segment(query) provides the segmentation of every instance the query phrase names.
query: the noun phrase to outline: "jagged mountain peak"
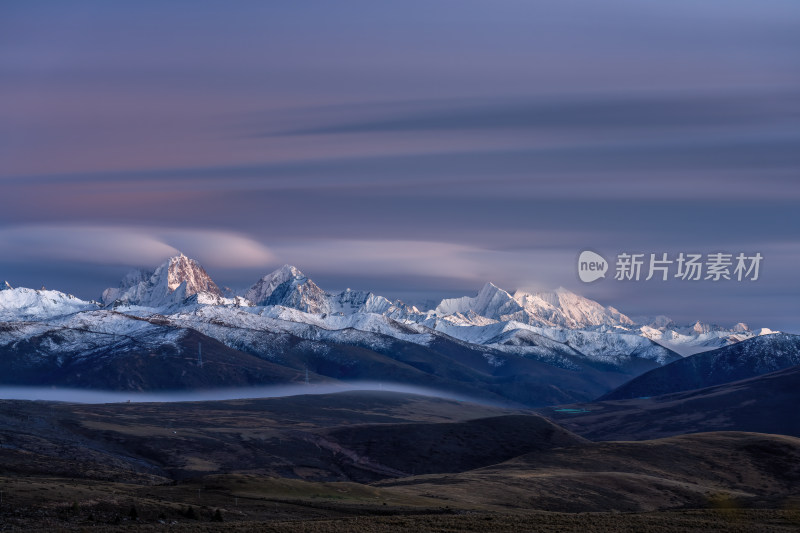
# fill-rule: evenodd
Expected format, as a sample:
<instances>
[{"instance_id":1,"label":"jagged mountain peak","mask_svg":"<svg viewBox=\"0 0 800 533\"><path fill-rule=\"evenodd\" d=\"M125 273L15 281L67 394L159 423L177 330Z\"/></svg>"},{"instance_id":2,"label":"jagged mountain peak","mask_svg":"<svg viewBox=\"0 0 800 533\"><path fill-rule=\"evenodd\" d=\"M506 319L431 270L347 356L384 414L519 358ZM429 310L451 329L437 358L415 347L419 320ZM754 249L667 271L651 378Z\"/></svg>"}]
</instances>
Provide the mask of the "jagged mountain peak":
<instances>
[{"instance_id":1,"label":"jagged mountain peak","mask_svg":"<svg viewBox=\"0 0 800 533\"><path fill-rule=\"evenodd\" d=\"M435 308L434 313L442 316L458 314L466 314L472 311L486 318L499 319L501 315L513 313L522 309L509 293L488 281L480 290L475 297L466 297L445 299Z\"/></svg>"},{"instance_id":2,"label":"jagged mountain peak","mask_svg":"<svg viewBox=\"0 0 800 533\"><path fill-rule=\"evenodd\" d=\"M348 315L359 312L380 314L387 313L403 314L407 311L419 313L415 308L407 308L399 301L394 304L387 299L367 291L347 289L339 293L329 293L325 291L294 266L286 264L263 277L251 287L243 292L242 296L256 305L273 305L293 308L307 313Z\"/></svg>"},{"instance_id":3,"label":"jagged mountain peak","mask_svg":"<svg viewBox=\"0 0 800 533\"><path fill-rule=\"evenodd\" d=\"M577 294L562 286L553 290L533 292L518 290L512 294L491 282L486 282L475 295L441 300L432 310L423 312L398 300L394 302L368 291L348 289L339 293L326 292L294 265L285 264L260 278L251 288L239 293L241 300L237 305L275 306L293 309L309 314L324 315L380 314L390 319L421 323L427 320L443 319L451 323L466 326L481 326L498 322L547 328L560 328L640 335L685 355L739 341L767 331L750 331L743 323L730 330L698 322L692 326L676 327L668 317L660 316L648 321L635 321L618 310ZM198 262L181 253L169 259L153 271L134 270L124 278L119 288L106 290L102 299L105 304L118 303L152 308L185 303L189 305L234 305L210 279Z\"/></svg>"},{"instance_id":4,"label":"jagged mountain peak","mask_svg":"<svg viewBox=\"0 0 800 533\"><path fill-rule=\"evenodd\" d=\"M306 277L305 274L296 267L288 264L285 264L270 274L271 275L277 275L291 277Z\"/></svg>"},{"instance_id":5,"label":"jagged mountain peak","mask_svg":"<svg viewBox=\"0 0 800 533\"><path fill-rule=\"evenodd\" d=\"M263 276L259 281L275 281L279 283L282 283L291 279L308 279L306 275L296 267L285 263L283 266Z\"/></svg>"},{"instance_id":6,"label":"jagged mountain peak","mask_svg":"<svg viewBox=\"0 0 800 533\"><path fill-rule=\"evenodd\" d=\"M493 283L494 282L488 281L490 282L486 282L479 292L495 292L500 291L507 292L502 289Z\"/></svg>"},{"instance_id":7,"label":"jagged mountain peak","mask_svg":"<svg viewBox=\"0 0 800 533\"><path fill-rule=\"evenodd\" d=\"M597 302L581 296L563 287L554 290L531 293L517 290L513 295L490 282L485 284L475 297L468 297L445 299L433 310L436 315L443 316L460 314L467 316L471 312L486 318L497 320L512 320L530 324L549 326L584 327L606 325L610 326L633 325L633 320L612 307L605 307Z\"/></svg>"},{"instance_id":8,"label":"jagged mountain peak","mask_svg":"<svg viewBox=\"0 0 800 533\"><path fill-rule=\"evenodd\" d=\"M284 265L259 279L253 286L244 291L242 296L254 303L261 304L268 302L278 287L290 282L296 285L307 281L313 283L296 267L285 263Z\"/></svg>"},{"instance_id":9,"label":"jagged mountain peak","mask_svg":"<svg viewBox=\"0 0 800 533\"><path fill-rule=\"evenodd\" d=\"M105 290L101 298L104 304L108 305L114 303L152 307L156 307L180 302L193 295L201 293L207 293L220 298L223 293L199 263L181 253L168 259L153 270L137 269L128 272L117 288L110 288Z\"/></svg>"},{"instance_id":10,"label":"jagged mountain peak","mask_svg":"<svg viewBox=\"0 0 800 533\"><path fill-rule=\"evenodd\" d=\"M694 333L699 334L707 333L717 331L721 331L726 329L721 326L714 324L705 323L699 320L696 321L689 327Z\"/></svg>"},{"instance_id":11,"label":"jagged mountain peak","mask_svg":"<svg viewBox=\"0 0 800 533\"><path fill-rule=\"evenodd\" d=\"M206 272L199 262L180 253L178 256L171 257L168 261L161 265L155 272L158 273L159 269L166 268L167 272L167 286L170 291L175 291L181 284L186 283L186 295L187 297L200 292L207 292L216 296L222 296L222 292Z\"/></svg>"},{"instance_id":12,"label":"jagged mountain peak","mask_svg":"<svg viewBox=\"0 0 800 533\"><path fill-rule=\"evenodd\" d=\"M492 299L496 302L506 302L513 299L513 296L507 291L494 284L493 282L486 282L477 295L477 299L484 301L488 299Z\"/></svg>"},{"instance_id":13,"label":"jagged mountain peak","mask_svg":"<svg viewBox=\"0 0 800 533\"><path fill-rule=\"evenodd\" d=\"M757 332L698 334L694 332L660 331L644 326L625 326L630 319L618 311L560 287L552 291L511 293L490 282L471 296L443 300L434 311L422 312L399 301L392 302L369 291L348 289L337 293L325 292L297 268L287 264L262 277L248 292L246 299L214 296L221 292L198 262L182 254L169 258L153 270L135 270L126 275L119 288L107 290L104 302L122 305L119 313L54 292L17 289L0 291L0 321L38 320L59 316L58 329L69 322L71 330L87 334L89 350L120 338L114 321L156 317L153 323L183 324L237 348L246 345L271 357L279 339L292 335L304 340L297 350L307 350L322 357L328 348L323 343L331 339L349 347L359 342L394 354L394 340L430 347L456 340L460 349L475 351L478 371L516 372L516 365L531 360L573 372L581 368L606 368L608 364L625 372L639 372L677 359L670 346L705 347L744 340ZM40 343L36 344L59 354L66 342ZM783 348L770 345L762 353L774 354ZM37 331L50 325L35 325ZM13 332L5 336L14 340Z\"/></svg>"},{"instance_id":14,"label":"jagged mountain peak","mask_svg":"<svg viewBox=\"0 0 800 533\"><path fill-rule=\"evenodd\" d=\"M533 293L519 290L514 293L514 300L521 306L521 311L507 318L530 324L576 328L598 326L628 326L634 323L630 318L612 307L606 307L595 301L577 294L563 287L550 291L541 291Z\"/></svg>"}]
</instances>

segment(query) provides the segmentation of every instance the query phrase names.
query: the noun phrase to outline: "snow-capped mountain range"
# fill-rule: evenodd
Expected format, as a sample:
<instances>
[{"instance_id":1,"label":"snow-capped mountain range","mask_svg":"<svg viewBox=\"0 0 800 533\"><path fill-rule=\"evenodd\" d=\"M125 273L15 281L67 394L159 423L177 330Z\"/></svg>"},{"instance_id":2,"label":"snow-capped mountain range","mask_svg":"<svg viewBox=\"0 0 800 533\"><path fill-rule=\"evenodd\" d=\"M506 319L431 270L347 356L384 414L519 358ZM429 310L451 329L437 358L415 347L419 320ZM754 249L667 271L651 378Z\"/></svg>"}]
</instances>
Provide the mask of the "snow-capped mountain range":
<instances>
[{"instance_id":1,"label":"snow-capped mountain range","mask_svg":"<svg viewBox=\"0 0 800 533\"><path fill-rule=\"evenodd\" d=\"M476 295L443 300L432 310L422 311L399 300L393 302L372 292L347 290L339 293L326 292L294 266L285 265L261 278L253 285L237 294L231 293L225 295L198 262L181 254L171 258L151 271L136 269L125 276L118 287L104 290L99 302L87 301L54 290L12 289L8 282L0 295L0 319L6 321L43 319L87 310L105 308L144 316L155 313L168 315L185 308L198 306L263 308L276 307L270 314L290 314L290 321L330 325L334 329L345 329L362 322L364 317L347 318L353 315L374 314L407 324L418 324L468 342L480 344L496 344L501 333L507 346L531 332L559 342L568 342L577 338L570 332L581 332L579 336L597 338L612 335L636 335L652 340L684 355L712 349L773 331L766 329L752 331L742 322L729 329L699 322L680 327L662 315L641 324L611 306L607 307L562 288L547 292L529 293L517 290L513 295L489 282Z\"/></svg>"},{"instance_id":2,"label":"snow-capped mountain range","mask_svg":"<svg viewBox=\"0 0 800 533\"><path fill-rule=\"evenodd\" d=\"M179 359L187 349L187 332L195 332L247 357L295 369L314 365L313 373L335 379L377 377L388 381L409 372L408 380L454 380L466 387L485 378L492 394L528 399L527 392L503 390L496 382L503 379L528 380L542 394L565 400L581 399L581 386L588 395L605 392L631 377L691 353L712 349L771 332L767 330L751 331L742 323L730 329L699 324L679 328L664 316L642 325L621 312L561 288L548 292L512 294L488 282L475 296L442 300L434 309L424 310L365 291L326 292L294 266L284 265L239 293L221 290L198 262L180 254L151 271L136 270L127 275L116 288L105 289L99 302L86 301L55 291L5 287L0 293L0 357L7 352L17 367L39 368L49 361L63 371L71 364L110 361L120 354L146 353ZM563 392L578 372L582 373L571 393ZM133 387L147 387L145 377ZM479 373L468 379L463 373ZM267 372L259 362L259 373ZM229 379L246 379L237 374Z\"/></svg>"}]
</instances>

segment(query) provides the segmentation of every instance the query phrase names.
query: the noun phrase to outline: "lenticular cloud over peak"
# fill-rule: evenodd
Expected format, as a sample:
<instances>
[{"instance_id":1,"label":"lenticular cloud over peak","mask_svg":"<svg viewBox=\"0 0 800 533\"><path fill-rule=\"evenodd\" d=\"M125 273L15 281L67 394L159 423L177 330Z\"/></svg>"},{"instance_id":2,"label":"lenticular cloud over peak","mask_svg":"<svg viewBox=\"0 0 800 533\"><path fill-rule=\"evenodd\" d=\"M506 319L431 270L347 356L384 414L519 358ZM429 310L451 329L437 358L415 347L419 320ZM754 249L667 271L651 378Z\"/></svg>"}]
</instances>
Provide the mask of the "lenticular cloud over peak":
<instances>
[{"instance_id":1,"label":"lenticular cloud over peak","mask_svg":"<svg viewBox=\"0 0 800 533\"><path fill-rule=\"evenodd\" d=\"M268 248L244 234L218 230L193 230L173 228L151 228L130 226L56 225L30 225L0 229L0 245L12 257L22 261L36 260L78 262L118 265L146 265L160 262L170 257L184 253L191 255L213 267L247 267L260 266L274 261L274 255Z\"/></svg>"}]
</instances>

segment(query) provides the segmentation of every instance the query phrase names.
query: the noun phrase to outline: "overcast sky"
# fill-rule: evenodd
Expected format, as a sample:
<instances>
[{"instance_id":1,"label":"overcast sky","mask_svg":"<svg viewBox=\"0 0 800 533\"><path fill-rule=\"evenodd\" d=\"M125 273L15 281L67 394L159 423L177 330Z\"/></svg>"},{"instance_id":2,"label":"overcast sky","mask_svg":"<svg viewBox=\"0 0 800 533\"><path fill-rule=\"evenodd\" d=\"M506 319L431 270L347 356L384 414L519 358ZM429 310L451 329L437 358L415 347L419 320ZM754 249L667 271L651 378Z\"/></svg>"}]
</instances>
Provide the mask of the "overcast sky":
<instances>
[{"instance_id":1,"label":"overcast sky","mask_svg":"<svg viewBox=\"0 0 800 533\"><path fill-rule=\"evenodd\" d=\"M200 260L218 283L240 289L283 263L293 263L326 289L358 288L416 302L476 292L487 280L509 290L565 287L632 315L666 314L681 322L737 323L800 332L800 4L793 0L623 1L325 1L192 2L3 2L0 8L0 275L13 285L58 288L90 299L117 282L130 266L154 266L179 250ZM577 279L576 255L588 247L613 262L619 252L763 254L758 281L614 281L613 276L585 285Z\"/></svg>"}]
</instances>

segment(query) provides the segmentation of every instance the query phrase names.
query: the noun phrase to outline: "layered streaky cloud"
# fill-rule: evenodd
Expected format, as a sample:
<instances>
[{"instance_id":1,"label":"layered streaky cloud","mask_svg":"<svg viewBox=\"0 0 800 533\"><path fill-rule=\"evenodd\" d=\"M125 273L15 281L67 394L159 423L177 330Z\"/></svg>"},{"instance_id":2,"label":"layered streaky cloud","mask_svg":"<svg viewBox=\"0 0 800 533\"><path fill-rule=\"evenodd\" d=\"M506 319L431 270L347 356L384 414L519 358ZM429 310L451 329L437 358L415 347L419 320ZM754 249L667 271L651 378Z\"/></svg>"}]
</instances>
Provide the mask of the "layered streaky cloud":
<instances>
[{"instance_id":1,"label":"layered streaky cloud","mask_svg":"<svg viewBox=\"0 0 800 533\"><path fill-rule=\"evenodd\" d=\"M170 256L185 252L212 267L252 267L274 262L274 256L268 248L246 235L229 231L115 226L67 225L30 225L4 228L0 229L0 247L4 252L4 261L43 261L152 266Z\"/></svg>"},{"instance_id":2,"label":"layered streaky cloud","mask_svg":"<svg viewBox=\"0 0 800 533\"><path fill-rule=\"evenodd\" d=\"M544 131L550 134L594 135L598 133L624 135L639 132L650 137L701 128L706 130L774 126L796 122L800 109L800 93L783 91L712 91L687 94L679 91L668 93L647 92L553 97L540 96L534 99L506 98L434 101L403 101L329 107L318 109L300 109L277 120L270 118L273 130L263 129L264 136L416 132L499 131ZM282 124L293 124L295 128L279 129Z\"/></svg>"},{"instance_id":3,"label":"layered streaky cloud","mask_svg":"<svg viewBox=\"0 0 800 533\"><path fill-rule=\"evenodd\" d=\"M441 241L406 240L333 239L322 241L304 241L272 245L271 249L283 260L300 266L309 265L319 272L332 275L389 276L413 277L456 280L477 287L488 281L507 284L513 287L549 287L560 282L565 266L571 265L574 253L570 250L542 249L525 249L501 250Z\"/></svg>"}]
</instances>

